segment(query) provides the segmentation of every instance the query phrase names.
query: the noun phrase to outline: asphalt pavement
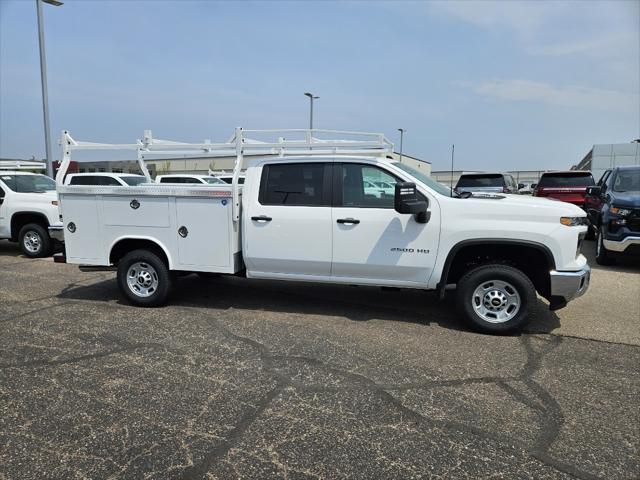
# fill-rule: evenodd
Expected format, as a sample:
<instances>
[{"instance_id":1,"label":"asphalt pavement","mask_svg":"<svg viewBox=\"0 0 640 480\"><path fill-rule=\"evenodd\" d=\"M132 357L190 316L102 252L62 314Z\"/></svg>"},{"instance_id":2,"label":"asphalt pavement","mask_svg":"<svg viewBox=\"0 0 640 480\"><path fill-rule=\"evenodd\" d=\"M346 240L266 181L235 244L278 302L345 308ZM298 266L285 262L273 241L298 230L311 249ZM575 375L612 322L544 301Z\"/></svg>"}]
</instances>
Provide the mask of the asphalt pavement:
<instances>
[{"instance_id":1,"label":"asphalt pavement","mask_svg":"<svg viewBox=\"0 0 640 480\"><path fill-rule=\"evenodd\" d=\"M120 295L112 272L82 273L74 266L23 258L15 245L2 241L0 251L0 479L149 478L204 479L259 478L538 478L627 479L640 478L640 264L593 268L591 291L559 312L550 312L540 300L536 318L523 335L491 336L471 332L458 320L450 301L438 302L434 294L416 291L389 291L376 288L294 284L223 277L205 282L193 274L181 279L170 306L150 310L128 306ZM584 248L591 256L592 241Z\"/></svg>"}]
</instances>

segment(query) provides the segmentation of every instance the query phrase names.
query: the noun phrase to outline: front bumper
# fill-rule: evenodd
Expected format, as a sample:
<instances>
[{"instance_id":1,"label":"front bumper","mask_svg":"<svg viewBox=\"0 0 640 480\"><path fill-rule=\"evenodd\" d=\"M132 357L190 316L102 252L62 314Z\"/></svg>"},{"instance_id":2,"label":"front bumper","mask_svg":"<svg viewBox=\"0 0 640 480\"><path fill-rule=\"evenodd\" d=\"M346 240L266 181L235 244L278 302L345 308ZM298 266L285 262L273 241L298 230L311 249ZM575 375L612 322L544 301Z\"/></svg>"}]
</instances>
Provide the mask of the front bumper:
<instances>
[{"instance_id":1,"label":"front bumper","mask_svg":"<svg viewBox=\"0 0 640 480\"><path fill-rule=\"evenodd\" d=\"M54 225L48 227L49 234L50 238L60 242L64 242L64 229L63 225Z\"/></svg>"},{"instance_id":2,"label":"front bumper","mask_svg":"<svg viewBox=\"0 0 640 480\"><path fill-rule=\"evenodd\" d=\"M640 236L629 236L619 240L611 240L603 239L604 247L608 250L616 252L624 252L629 246L634 245L640 245Z\"/></svg>"},{"instance_id":3,"label":"front bumper","mask_svg":"<svg viewBox=\"0 0 640 480\"><path fill-rule=\"evenodd\" d=\"M585 263L584 269L577 271L559 271L553 270L550 272L551 294L554 297L561 297L567 302L582 295L586 292L589 286L591 268Z\"/></svg>"}]
</instances>

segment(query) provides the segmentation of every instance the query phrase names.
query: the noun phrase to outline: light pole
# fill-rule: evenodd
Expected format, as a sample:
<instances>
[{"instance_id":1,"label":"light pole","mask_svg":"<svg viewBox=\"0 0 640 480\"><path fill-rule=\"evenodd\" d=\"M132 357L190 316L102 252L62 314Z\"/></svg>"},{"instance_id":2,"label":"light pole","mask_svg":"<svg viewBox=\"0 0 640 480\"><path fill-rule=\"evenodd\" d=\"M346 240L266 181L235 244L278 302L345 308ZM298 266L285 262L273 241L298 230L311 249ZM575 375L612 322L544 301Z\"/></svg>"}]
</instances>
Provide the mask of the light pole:
<instances>
[{"instance_id":1,"label":"light pole","mask_svg":"<svg viewBox=\"0 0 640 480\"><path fill-rule=\"evenodd\" d=\"M310 130L314 129L313 128L313 103L314 99L318 99L321 97L317 96L314 96L312 93L306 92L303 94L308 97L309 97L310 101Z\"/></svg>"},{"instance_id":2,"label":"light pole","mask_svg":"<svg viewBox=\"0 0 640 480\"><path fill-rule=\"evenodd\" d=\"M46 172L48 176L53 177L53 171L51 150L48 105L48 95L46 69L45 44L42 7L42 2L55 6L60 6L64 4L56 0L36 0L37 10L38 31L40 59L41 81L43 108L45 143L46 165Z\"/></svg>"},{"instance_id":3,"label":"light pole","mask_svg":"<svg viewBox=\"0 0 640 480\"><path fill-rule=\"evenodd\" d=\"M403 136L406 130L402 128L398 128L398 130L400 133L400 164L402 161L403 143Z\"/></svg>"}]
</instances>

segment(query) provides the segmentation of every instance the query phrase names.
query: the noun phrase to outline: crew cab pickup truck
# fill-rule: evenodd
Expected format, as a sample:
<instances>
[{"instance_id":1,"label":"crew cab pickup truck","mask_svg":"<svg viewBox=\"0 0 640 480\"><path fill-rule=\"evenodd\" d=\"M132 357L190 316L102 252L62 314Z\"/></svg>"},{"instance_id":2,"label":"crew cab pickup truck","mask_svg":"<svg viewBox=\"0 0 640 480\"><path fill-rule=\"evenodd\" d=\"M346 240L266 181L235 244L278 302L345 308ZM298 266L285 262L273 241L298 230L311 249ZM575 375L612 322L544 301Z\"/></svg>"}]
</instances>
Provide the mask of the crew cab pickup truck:
<instances>
[{"instance_id":1,"label":"crew cab pickup truck","mask_svg":"<svg viewBox=\"0 0 640 480\"><path fill-rule=\"evenodd\" d=\"M596 262L602 265L610 265L615 262L618 257L625 255L640 256L640 166L619 166L605 172L597 186L588 187L586 200L587 212L591 222L596 232Z\"/></svg>"},{"instance_id":2,"label":"crew cab pickup truck","mask_svg":"<svg viewBox=\"0 0 640 480\"><path fill-rule=\"evenodd\" d=\"M55 241L63 241L63 225L59 218L57 194L55 190L56 184L52 179L44 175L22 171L0 170L0 239L8 239L14 242L18 242L23 253L29 257L44 257L52 254Z\"/></svg>"},{"instance_id":3,"label":"crew cab pickup truck","mask_svg":"<svg viewBox=\"0 0 640 480\"><path fill-rule=\"evenodd\" d=\"M376 141L319 141L314 137L323 131L306 131L306 141L279 140L261 145L271 155L243 162L244 149L261 147L257 142L244 142L245 132L239 129L230 145L238 156L232 185L184 186L153 184L130 187L90 187L57 185L65 227L66 257L58 259L90 268L117 267L117 283L127 301L140 306L157 306L167 302L179 272L211 272L262 279L410 288L437 291L442 298L447 290L456 288L456 303L462 317L480 331L499 333L522 328L530 319L537 302L536 291L548 300L552 309L562 308L570 300L586 293L591 271L580 249L587 228L585 212L572 204L515 195L456 196L451 190L402 163L391 161L383 155L393 147L381 134L371 134ZM393 186L393 195L368 194L366 182L373 178ZM147 138L131 145L147 150L167 148ZM64 133L65 163L71 150L83 146ZM246 166L246 179L242 189L237 185L240 169Z\"/></svg>"}]
</instances>

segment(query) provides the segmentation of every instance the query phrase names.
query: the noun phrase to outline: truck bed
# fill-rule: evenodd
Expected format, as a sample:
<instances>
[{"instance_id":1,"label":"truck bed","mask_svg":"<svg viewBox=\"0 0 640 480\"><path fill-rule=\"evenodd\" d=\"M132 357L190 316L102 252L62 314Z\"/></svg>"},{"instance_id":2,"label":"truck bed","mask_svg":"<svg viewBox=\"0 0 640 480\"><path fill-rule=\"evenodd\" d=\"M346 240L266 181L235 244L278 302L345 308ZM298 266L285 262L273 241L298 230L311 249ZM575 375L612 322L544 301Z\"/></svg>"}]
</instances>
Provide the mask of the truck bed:
<instances>
[{"instance_id":1,"label":"truck bed","mask_svg":"<svg viewBox=\"0 0 640 480\"><path fill-rule=\"evenodd\" d=\"M66 262L85 265L106 266L111 264L110 253L122 238L148 240L157 244L165 252L171 270L236 273L243 267L240 249L240 226L232 219L232 189L228 186L185 186L149 184L134 187L114 186L62 186L58 188L61 212L65 226Z\"/></svg>"}]
</instances>

